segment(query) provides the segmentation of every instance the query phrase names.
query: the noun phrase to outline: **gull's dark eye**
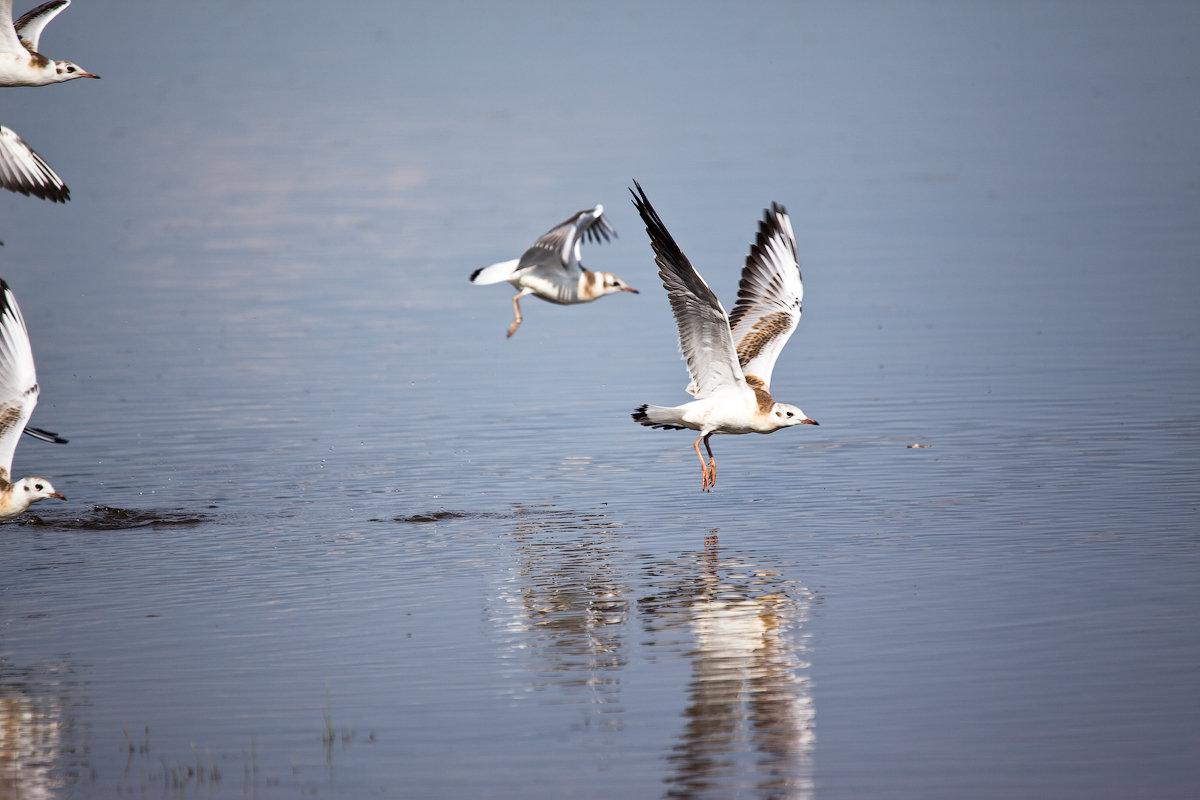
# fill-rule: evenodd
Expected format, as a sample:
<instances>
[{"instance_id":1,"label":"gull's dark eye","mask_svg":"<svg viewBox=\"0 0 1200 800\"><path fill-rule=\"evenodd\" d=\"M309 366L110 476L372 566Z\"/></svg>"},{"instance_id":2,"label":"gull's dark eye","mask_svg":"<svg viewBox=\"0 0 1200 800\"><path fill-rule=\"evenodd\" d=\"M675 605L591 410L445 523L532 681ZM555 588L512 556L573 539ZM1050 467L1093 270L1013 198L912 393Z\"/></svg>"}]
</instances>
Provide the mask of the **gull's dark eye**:
<instances>
[{"instance_id":1,"label":"gull's dark eye","mask_svg":"<svg viewBox=\"0 0 1200 800\"><path fill-rule=\"evenodd\" d=\"M35 488L40 491L43 490L43 485L41 484L37 484L36 483Z\"/></svg>"},{"instance_id":2,"label":"gull's dark eye","mask_svg":"<svg viewBox=\"0 0 1200 800\"><path fill-rule=\"evenodd\" d=\"M72 66L67 68L67 72L73 72L75 71L75 67Z\"/></svg>"},{"instance_id":3,"label":"gull's dark eye","mask_svg":"<svg viewBox=\"0 0 1200 800\"><path fill-rule=\"evenodd\" d=\"M787 413L786 411L787 417L792 417L794 416L793 412L788 411Z\"/></svg>"}]
</instances>

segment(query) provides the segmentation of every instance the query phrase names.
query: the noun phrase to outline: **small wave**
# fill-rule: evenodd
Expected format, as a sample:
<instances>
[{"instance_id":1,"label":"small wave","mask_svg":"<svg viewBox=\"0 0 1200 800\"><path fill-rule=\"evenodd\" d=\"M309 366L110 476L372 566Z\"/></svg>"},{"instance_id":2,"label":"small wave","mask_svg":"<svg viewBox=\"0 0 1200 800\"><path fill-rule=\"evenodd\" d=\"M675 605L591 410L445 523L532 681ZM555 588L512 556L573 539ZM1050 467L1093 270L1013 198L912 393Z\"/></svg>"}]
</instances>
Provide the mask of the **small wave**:
<instances>
[{"instance_id":1,"label":"small wave","mask_svg":"<svg viewBox=\"0 0 1200 800\"><path fill-rule=\"evenodd\" d=\"M502 519L509 518L514 515L489 512L468 512L442 509L438 511L418 513L407 516L395 517L390 521L412 524L433 523L444 521L478 519Z\"/></svg>"},{"instance_id":2,"label":"small wave","mask_svg":"<svg viewBox=\"0 0 1200 800\"><path fill-rule=\"evenodd\" d=\"M106 506L93 506L87 515L72 519L59 519L45 520L36 516L29 516L25 524L48 526L52 527L91 530L113 530L149 527L200 524L207 521L208 517L181 510L169 511L125 509Z\"/></svg>"}]
</instances>

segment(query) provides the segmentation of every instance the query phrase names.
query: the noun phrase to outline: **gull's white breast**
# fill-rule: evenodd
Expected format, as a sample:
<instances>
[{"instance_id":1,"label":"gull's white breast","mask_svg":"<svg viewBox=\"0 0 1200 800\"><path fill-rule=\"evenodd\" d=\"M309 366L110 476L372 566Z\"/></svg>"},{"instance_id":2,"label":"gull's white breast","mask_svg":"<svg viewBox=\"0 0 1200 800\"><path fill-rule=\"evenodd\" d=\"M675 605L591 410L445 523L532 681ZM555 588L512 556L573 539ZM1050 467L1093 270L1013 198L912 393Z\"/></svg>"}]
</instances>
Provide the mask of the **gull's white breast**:
<instances>
[{"instance_id":1,"label":"gull's white breast","mask_svg":"<svg viewBox=\"0 0 1200 800\"><path fill-rule=\"evenodd\" d=\"M55 70L54 63L39 57L31 57L28 52L14 53L0 52L0 86L32 86L45 85L53 75Z\"/></svg>"},{"instance_id":2,"label":"gull's white breast","mask_svg":"<svg viewBox=\"0 0 1200 800\"><path fill-rule=\"evenodd\" d=\"M754 432L762 430L758 412L757 401L753 392L748 389L740 387L731 387L716 392L705 398L684 404L682 418L697 430L712 430L724 433L739 434Z\"/></svg>"}]
</instances>

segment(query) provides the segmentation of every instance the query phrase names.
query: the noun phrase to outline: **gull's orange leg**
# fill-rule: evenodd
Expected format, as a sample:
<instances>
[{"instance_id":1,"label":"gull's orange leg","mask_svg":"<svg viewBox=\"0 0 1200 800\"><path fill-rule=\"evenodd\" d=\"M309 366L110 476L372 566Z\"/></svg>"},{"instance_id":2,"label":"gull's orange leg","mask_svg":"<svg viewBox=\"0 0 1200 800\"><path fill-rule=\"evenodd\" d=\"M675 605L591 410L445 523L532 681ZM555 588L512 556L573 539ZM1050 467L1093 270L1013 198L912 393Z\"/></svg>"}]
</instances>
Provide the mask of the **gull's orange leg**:
<instances>
[{"instance_id":1,"label":"gull's orange leg","mask_svg":"<svg viewBox=\"0 0 1200 800\"><path fill-rule=\"evenodd\" d=\"M699 437L694 444L694 449L702 465L702 491L710 491L715 484L715 460L708 442L708 437L712 435L710 434ZM703 441L710 460L706 463L704 457L700 454L699 445Z\"/></svg>"},{"instance_id":2,"label":"gull's orange leg","mask_svg":"<svg viewBox=\"0 0 1200 800\"><path fill-rule=\"evenodd\" d=\"M510 338L515 332L521 323L522 318L518 302L519 298L525 293L521 292L514 296L512 301L514 309L515 317L514 321L507 330L506 338Z\"/></svg>"},{"instance_id":3,"label":"gull's orange leg","mask_svg":"<svg viewBox=\"0 0 1200 800\"><path fill-rule=\"evenodd\" d=\"M709 440L711 433L703 437L706 450L709 456L708 473L708 479L709 489L715 486L715 460L709 444Z\"/></svg>"}]
</instances>

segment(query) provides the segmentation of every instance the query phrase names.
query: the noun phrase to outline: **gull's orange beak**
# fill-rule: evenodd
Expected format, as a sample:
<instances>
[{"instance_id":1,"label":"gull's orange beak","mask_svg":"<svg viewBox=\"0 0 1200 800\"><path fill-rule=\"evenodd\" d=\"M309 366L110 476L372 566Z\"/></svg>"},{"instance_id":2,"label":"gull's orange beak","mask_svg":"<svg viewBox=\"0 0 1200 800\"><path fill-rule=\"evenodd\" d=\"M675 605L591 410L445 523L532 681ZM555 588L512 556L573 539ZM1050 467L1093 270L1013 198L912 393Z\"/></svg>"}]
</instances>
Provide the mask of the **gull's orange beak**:
<instances>
[{"instance_id":1,"label":"gull's orange beak","mask_svg":"<svg viewBox=\"0 0 1200 800\"><path fill-rule=\"evenodd\" d=\"M65 496L57 492L55 492L48 495L48 497L53 498L59 499L65 501L68 499Z\"/></svg>"},{"instance_id":2,"label":"gull's orange beak","mask_svg":"<svg viewBox=\"0 0 1200 800\"><path fill-rule=\"evenodd\" d=\"M807 418L801 421L802 424L808 424L815 425L819 426L819 423L813 419Z\"/></svg>"},{"instance_id":3,"label":"gull's orange beak","mask_svg":"<svg viewBox=\"0 0 1200 800\"><path fill-rule=\"evenodd\" d=\"M630 293L639 294L638 290L637 290L632 287L626 285L626 286L621 287L621 291L630 292Z\"/></svg>"}]
</instances>

